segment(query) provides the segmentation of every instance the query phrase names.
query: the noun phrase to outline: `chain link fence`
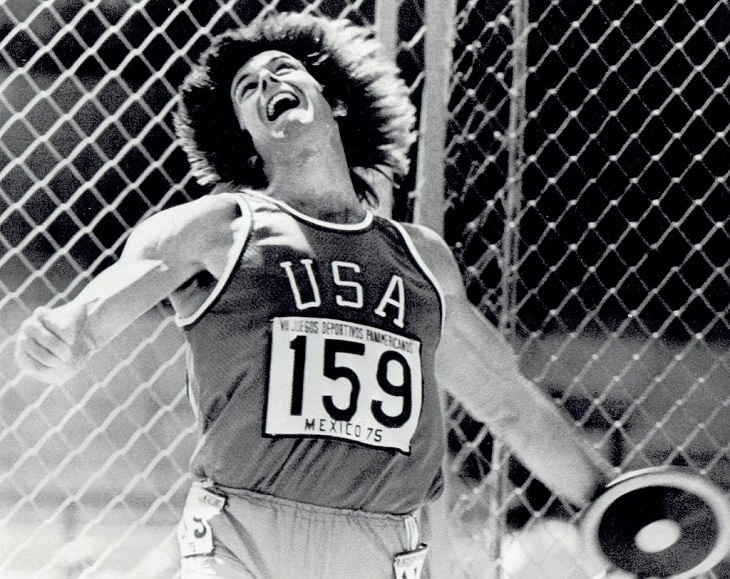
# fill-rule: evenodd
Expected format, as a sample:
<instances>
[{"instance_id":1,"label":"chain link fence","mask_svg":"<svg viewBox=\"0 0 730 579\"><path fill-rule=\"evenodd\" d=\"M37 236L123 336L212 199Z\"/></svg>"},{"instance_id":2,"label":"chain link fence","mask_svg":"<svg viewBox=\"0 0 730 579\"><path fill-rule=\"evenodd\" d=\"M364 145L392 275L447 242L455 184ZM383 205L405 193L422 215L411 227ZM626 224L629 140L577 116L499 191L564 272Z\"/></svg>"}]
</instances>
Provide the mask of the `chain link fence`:
<instances>
[{"instance_id":1,"label":"chain link fence","mask_svg":"<svg viewBox=\"0 0 730 579\"><path fill-rule=\"evenodd\" d=\"M730 7L727 2L574 1L518 0L511 2L458 2L447 141L445 234L461 261L470 298L508 336L519 353L523 371L569 412L598 450L621 470L667 464L687 466L730 490L730 414L729 235L730 196L728 192L730 103L728 93ZM481 524L487 514L496 518L497 537L511 537L470 558L469 576L480 577L478 566L487 564L512 577L581 577L597 573L576 549L569 508L559 503L478 424L471 422L456 401L452 404L454 461L451 468L463 487L453 500L452 514L474 545L490 544ZM730 576L728 566L717 569L716 577Z\"/></svg>"},{"instance_id":2,"label":"chain link fence","mask_svg":"<svg viewBox=\"0 0 730 579\"><path fill-rule=\"evenodd\" d=\"M428 27L455 42L446 56L451 72L443 117L447 138L442 152L445 189L427 209L443 218L443 233L460 261L470 299L512 340L525 372L571 414L582 434L620 470L659 464L684 464L730 489L729 298L728 92L730 3L722 2L460 0L448 3L454 17ZM193 418L184 393L181 341L164 303L123 334L78 377L60 386L44 386L19 374L12 359L13 337L20 323L37 305L62 303L116 258L130 228L148 213L207 193L193 182L170 127L176 89L212 34L248 22L267 11L306 10L395 30L393 50L418 105L433 97L424 90L431 63L424 63L426 2L305 1L81 0L7 1L0 3L0 531L0 577L171 577L178 571L174 530L189 481L187 464L195 442ZM577 549L572 510L552 495L453 399L449 403L449 490L440 507L446 522L441 556L453 577L589 577L596 574ZM414 218L413 196L396 205L396 216ZM415 190L421 161L402 190ZM722 566L713 577L730 575Z\"/></svg>"}]
</instances>

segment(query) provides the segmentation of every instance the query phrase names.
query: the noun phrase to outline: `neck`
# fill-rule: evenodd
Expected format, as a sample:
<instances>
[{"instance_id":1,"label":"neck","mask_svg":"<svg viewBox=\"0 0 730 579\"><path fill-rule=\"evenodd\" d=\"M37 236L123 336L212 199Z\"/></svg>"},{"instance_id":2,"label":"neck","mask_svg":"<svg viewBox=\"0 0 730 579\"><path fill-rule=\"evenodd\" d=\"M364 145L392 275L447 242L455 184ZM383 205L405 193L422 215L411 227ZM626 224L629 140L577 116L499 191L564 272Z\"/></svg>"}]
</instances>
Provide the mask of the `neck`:
<instances>
[{"instance_id":1,"label":"neck","mask_svg":"<svg viewBox=\"0 0 730 579\"><path fill-rule=\"evenodd\" d=\"M302 213L321 220L343 223L359 222L364 216L365 211L354 189L344 154L340 147L321 147L313 146L294 152L289 150L279 159L275 159L267 165L267 174L269 178L269 186L265 192L267 195L285 202Z\"/></svg>"}]
</instances>

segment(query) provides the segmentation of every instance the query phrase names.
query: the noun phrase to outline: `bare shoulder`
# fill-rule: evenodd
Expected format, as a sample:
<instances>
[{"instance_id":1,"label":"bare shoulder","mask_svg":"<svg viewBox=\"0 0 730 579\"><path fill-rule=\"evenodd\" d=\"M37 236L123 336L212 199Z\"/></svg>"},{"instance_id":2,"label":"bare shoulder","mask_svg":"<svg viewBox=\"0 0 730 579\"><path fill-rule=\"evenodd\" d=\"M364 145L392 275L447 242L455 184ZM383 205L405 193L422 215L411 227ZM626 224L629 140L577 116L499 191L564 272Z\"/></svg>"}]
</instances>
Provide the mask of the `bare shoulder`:
<instances>
[{"instance_id":1,"label":"bare shoulder","mask_svg":"<svg viewBox=\"0 0 730 579\"><path fill-rule=\"evenodd\" d=\"M428 227L416 224L401 223L410 236L421 257L447 293L459 293L463 291L463 286L459 269L450 247L440 235Z\"/></svg>"},{"instance_id":2,"label":"bare shoulder","mask_svg":"<svg viewBox=\"0 0 730 579\"><path fill-rule=\"evenodd\" d=\"M124 250L126 257L139 257L157 258L167 261L199 261L203 267L210 255L226 249L230 246L235 235L236 224L240 221L241 213L240 205L235 196L221 193L207 196L159 212L144 220L133 229Z\"/></svg>"},{"instance_id":3,"label":"bare shoulder","mask_svg":"<svg viewBox=\"0 0 730 579\"><path fill-rule=\"evenodd\" d=\"M424 254L423 257L427 258L426 254L434 253L441 258L447 257L451 258L451 250L441 236L431 229L423 225L408 223L399 223L406 230L417 249Z\"/></svg>"},{"instance_id":4,"label":"bare shoulder","mask_svg":"<svg viewBox=\"0 0 730 579\"><path fill-rule=\"evenodd\" d=\"M143 239L154 239L161 241L169 237L179 238L182 234L189 235L197 231L206 231L213 226L230 224L238 215L238 204L233 195L220 194L208 196L157 212L146 219L136 226L133 232L136 237Z\"/></svg>"}]
</instances>

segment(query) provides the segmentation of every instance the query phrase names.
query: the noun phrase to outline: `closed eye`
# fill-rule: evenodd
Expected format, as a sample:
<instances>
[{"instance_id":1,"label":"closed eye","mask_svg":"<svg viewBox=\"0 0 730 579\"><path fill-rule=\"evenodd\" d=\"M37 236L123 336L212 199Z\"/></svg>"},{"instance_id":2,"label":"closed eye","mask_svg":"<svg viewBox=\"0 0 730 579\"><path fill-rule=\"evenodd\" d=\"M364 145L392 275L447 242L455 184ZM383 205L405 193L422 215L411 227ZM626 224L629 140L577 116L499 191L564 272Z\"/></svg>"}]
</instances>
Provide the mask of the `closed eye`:
<instances>
[{"instance_id":1,"label":"closed eye","mask_svg":"<svg viewBox=\"0 0 730 579\"><path fill-rule=\"evenodd\" d=\"M296 63L286 59L281 59L276 62L274 69L273 69L275 73L290 72L298 71L304 68Z\"/></svg>"},{"instance_id":2,"label":"closed eye","mask_svg":"<svg viewBox=\"0 0 730 579\"><path fill-rule=\"evenodd\" d=\"M246 77L240 81L236 87L235 92L238 98L245 96L248 92L256 89L257 85L254 79L250 77Z\"/></svg>"},{"instance_id":3,"label":"closed eye","mask_svg":"<svg viewBox=\"0 0 730 579\"><path fill-rule=\"evenodd\" d=\"M294 71L299 70L297 69L299 68L292 64L282 64L277 67L276 70L277 73L281 72Z\"/></svg>"}]
</instances>

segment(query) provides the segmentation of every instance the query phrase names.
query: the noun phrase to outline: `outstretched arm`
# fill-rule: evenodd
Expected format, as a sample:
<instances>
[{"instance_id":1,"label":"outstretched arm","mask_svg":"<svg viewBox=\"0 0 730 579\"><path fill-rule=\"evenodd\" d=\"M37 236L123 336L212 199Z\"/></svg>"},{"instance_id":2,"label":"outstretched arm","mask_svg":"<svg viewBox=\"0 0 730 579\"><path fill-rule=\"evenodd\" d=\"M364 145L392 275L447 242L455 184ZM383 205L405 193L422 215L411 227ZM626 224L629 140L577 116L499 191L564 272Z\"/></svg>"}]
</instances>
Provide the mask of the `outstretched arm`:
<instances>
[{"instance_id":1,"label":"outstretched arm","mask_svg":"<svg viewBox=\"0 0 730 579\"><path fill-rule=\"evenodd\" d=\"M22 324L16 339L16 360L20 368L35 378L47 382L63 381L75 374L94 351L104 346L134 321L163 299L167 297L198 272L207 270L215 275L222 268L234 236L241 233L235 231L237 206L228 196L216 196L201 199L154 215L133 230L118 261L92 280L73 301L55 308L40 307Z\"/></svg>"},{"instance_id":2,"label":"outstretched arm","mask_svg":"<svg viewBox=\"0 0 730 579\"><path fill-rule=\"evenodd\" d=\"M441 385L463 403L473 417L487 424L491 431L505 442L520 460L544 483L553 491L579 506L585 506L598 487L605 482L603 471L592 458L591 450L579 439L579 435L566 416L539 388L520 373L515 355L510 346L498 332L468 300L458 267L449 249L441 239L431 232L421 229L414 236L424 258L441 285L446 298L446 317L436 361L437 374Z\"/></svg>"}]
</instances>

